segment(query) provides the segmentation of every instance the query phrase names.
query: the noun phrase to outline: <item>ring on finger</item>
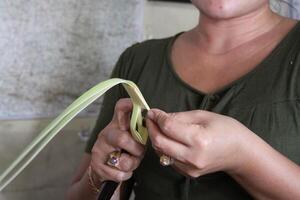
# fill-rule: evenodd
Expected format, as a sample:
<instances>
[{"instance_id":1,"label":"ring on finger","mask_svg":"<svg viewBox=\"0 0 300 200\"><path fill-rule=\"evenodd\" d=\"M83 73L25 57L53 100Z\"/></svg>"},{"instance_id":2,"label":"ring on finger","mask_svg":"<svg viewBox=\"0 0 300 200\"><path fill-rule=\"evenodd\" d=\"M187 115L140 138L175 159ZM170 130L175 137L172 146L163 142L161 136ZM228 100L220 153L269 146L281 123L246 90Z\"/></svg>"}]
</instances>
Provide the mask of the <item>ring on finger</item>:
<instances>
[{"instance_id":1,"label":"ring on finger","mask_svg":"<svg viewBox=\"0 0 300 200\"><path fill-rule=\"evenodd\" d=\"M121 151L117 150L112 152L108 155L108 158L106 164L113 167L119 166L118 165L120 161Z\"/></svg>"},{"instance_id":2,"label":"ring on finger","mask_svg":"<svg viewBox=\"0 0 300 200\"><path fill-rule=\"evenodd\" d=\"M173 164L174 163L174 159L171 157L167 155L164 154L160 156L160 164L164 166L168 166Z\"/></svg>"}]
</instances>

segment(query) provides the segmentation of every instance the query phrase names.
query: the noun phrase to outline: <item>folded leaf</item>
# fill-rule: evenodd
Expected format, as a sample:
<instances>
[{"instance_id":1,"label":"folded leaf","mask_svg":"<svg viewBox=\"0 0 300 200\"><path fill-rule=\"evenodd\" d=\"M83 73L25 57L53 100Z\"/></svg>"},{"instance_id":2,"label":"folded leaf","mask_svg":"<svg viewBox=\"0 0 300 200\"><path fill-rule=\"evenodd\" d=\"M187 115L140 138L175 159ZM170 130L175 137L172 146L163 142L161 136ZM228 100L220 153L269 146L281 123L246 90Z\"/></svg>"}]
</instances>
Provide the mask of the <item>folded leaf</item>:
<instances>
[{"instance_id":1,"label":"folded leaf","mask_svg":"<svg viewBox=\"0 0 300 200\"><path fill-rule=\"evenodd\" d=\"M77 114L88 106L101 96L108 90L116 85L121 84L123 85L130 97L133 104L133 109L131 117L130 126L130 130L132 135L135 140L145 145L147 141L148 135L147 129L142 125L142 118L141 111L144 109L148 110L150 109L144 98L141 93L136 84L131 81L115 78L102 82L98 84L86 92L78 98L69 106L56 118L44 129L41 132L25 149L0 176L0 192L19 174L23 171L25 167L29 165L30 163L43 149L64 126L74 118Z\"/></svg>"}]
</instances>

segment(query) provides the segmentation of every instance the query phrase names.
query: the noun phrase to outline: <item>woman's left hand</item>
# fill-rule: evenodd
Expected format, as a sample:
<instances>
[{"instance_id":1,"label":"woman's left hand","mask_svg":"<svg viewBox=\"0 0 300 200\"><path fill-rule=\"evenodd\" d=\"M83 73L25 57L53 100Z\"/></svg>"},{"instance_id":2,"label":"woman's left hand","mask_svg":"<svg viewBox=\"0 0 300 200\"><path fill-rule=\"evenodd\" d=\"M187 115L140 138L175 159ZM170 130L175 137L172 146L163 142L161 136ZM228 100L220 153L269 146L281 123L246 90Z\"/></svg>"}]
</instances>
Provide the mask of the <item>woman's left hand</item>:
<instances>
[{"instance_id":1,"label":"woman's left hand","mask_svg":"<svg viewBox=\"0 0 300 200\"><path fill-rule=\"evenodd\" d=\"M172 166L182 174L193 177L198 177L205 174L220 171L226 171L237 170L247 160L247 151L255 141L257 139L256 135L235 119L225 116L202 110L198 110L168 114L158 109L151 109L147 115L146 122L149 134L153 147L160 155L164 154L172 157L175 161Z\"/></svg>"}]
</instances>

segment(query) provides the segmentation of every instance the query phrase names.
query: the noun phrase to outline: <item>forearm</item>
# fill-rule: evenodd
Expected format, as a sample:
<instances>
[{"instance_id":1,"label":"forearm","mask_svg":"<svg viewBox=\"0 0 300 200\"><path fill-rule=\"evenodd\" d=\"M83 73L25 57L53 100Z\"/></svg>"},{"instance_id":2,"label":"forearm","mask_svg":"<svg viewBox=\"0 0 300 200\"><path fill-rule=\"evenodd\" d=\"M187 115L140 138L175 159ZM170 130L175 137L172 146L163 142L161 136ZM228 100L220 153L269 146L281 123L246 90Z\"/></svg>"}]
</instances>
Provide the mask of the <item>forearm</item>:
<instances>
[{"instance_id":1,"label":"forearm","mask_svg":"<svg viewBox=\"0 0 300 200\"><path fill-rule=\"evenodd\" d=\"M89 184L89 177L87 171L82 178L78 181L73 183L69 189L67 195L67 199L70 200L83 200L81 199L90 200L97 200L99 194L95 193ZM112 198L112 200L120 200L120 187L118 187L114 194ZM99 183L96 184L99 185Z\"/></svg>"},{"instance_id":2,"label":"forearm","mask_svg":"<svg viewBox=\"0 0 300 200\"><path fill-rule=\"evenodd\" d=\"M287 200L291 200L300 199L300 167L296 164L291 161L278 152L269 145L259 138L255 136L247 143L251 145L249 145L245 153L246 153L242 162L239 167L232 171L227 172L238 182L253 196L257 199Z\"/></svg>"}]
</instances>

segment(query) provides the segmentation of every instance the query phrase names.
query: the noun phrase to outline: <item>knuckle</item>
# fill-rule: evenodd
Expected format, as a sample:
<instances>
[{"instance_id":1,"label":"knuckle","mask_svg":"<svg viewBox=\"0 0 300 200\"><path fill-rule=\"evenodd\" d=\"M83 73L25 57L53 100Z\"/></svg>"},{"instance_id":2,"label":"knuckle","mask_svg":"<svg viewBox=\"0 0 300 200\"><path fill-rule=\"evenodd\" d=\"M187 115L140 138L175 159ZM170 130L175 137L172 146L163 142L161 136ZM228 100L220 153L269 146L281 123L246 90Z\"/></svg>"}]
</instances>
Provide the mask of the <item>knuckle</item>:
<instances>
[{"instance_id":1,"label":"knuckle","mask_svg":"<svg viewBox=\"0 0 300 200\"><path fill-rule=\"evenodd\" d=\"M209 138L203 138L202 143L202 149L204 149L204 150L208 148L209 145L210 147L210 143L211 143Z\"/></svg>"},{"instance_id":2,"label":"knuckle","mask_svg":"<svg viewBox=\"0 0 300 200\"><path fill-rule=\"evenodd\" d=\"M160 149L162 145L161 142L160 136L156 135L152 137L152 143L153 147L158 148L156 149Z\"/></svg>"},{"instance_id":3,"label":"knuckle","mask_svg":"<svg viewBox=\"0 0 300 200\"><path fill-rule=\"evenodd\" d=\"M200 170L204 169L205 167L205 163L200 157L199 159L199 155L195 160L195 156L193 155L186 155L185 158L185 162L189 163L188 164L193 166Z\"/></svg>"},{"instance_id":4,"label":"knuckle","mask_svg":"<svg viewBox=\"0 0 300 200\"><path fill-rule=\"evenodd\" d=\"M166 118L167 117L160 112L162 111L158 111L156 114L156 116L159 122L160 120L161 122L165 120Z\"/></svg>"},{"instance_id":5,"label":"knuckle","mask_svg":"<svg viewBox=\"0 0 300 200\"><path fill-rule=\"evenodd\" d=\"M174 153L174 155L172 156L175 160L179 160L185 162L187 162L187 160L184 152L180 151L176 151L178 152Z\"/></svg>"},{"instance_id":6,"label":"knuckle","mask_svg":"<svg viewBox=\"0 0 300 200\"><path fill-rule=\"evenodd\" d=\"M111 144L111 145L115 144L118 138L119 138L119 134L118 129L114 128L112 128L108 130L104 136L103 134L103 141L104 141L103 143Z\"/></svg>"},{"instance_id":7,"label":"knuckle","mask_svg":"<svg viewBox=\"0 0 300 200\"><path fill-rule=\"evenodd\" d=\"M170 113L168 114L169 118L173 119L177 119L177 114L175 113Z\"/></svg>"},{"instance_id":8,"label":"knuckle","mask_svg":"<svg viewBox=\"0 0 300 200\"><path fill-rule=\"evenodd\" d=\"M117 172L115 175L114 179L118 182L119 182L123 181L124 177L124 173L120 172Z\"/></svg>"},{"instance_id":9,"label":"knuckle","mask_svg":"<svg viewBox=\"0 0 300 200\"><path fill-rule=\"evenodd\" d=\"M104 167L102 172L102 176L104 177L108 180L120 181L118 179L118 173L120 172L116 171L111 171Z\"/></svg>"},{"instance_id":10,"label":"knuckle","mask_svg":"<svg viewBox=\"0 0 300 200\"><path fill-rule=\"evenodd\" d=\"M195 171L193 170L188 171L187 173L190 177L195 178L199 177L199 174Z\"/></svg>"},{"instance_id":11,"label":"knuckle","mask_svg":"<svg viewBox=\"0 0 300 200\"><path fill-rule=\"evenodd\" d=\"M160 128L162 128L164 132L168 132L172 131L173 123L173 119L171 118L166 118L163 122L162 127Z\"/></svg>"},{"instance_id":12,"label":"knuckle","mask_svg":"<svg viewBox=\"0 0 300 200\"><path fill-rule=\"evenodd\" d=\"M97 138L97 142L106 141L113 133L112 129L113 130L114 129L113 124L114 123L110 123L98 134Z\"/></svg>"},{"instance_id":13,"label":"knuckle","mask_svg":"<svg viewBox=\"0 0 300 200\"><path fill-rule=\"evenodd\" d=\"M104 130L100 132L97 136L97 141L101 141L104 136L105 138L106 134Z\"/></svg>"},{"instance_id":14,"label":"knuckle","mask_svg":"<svg viewBox=\"0 0 300 200\"><path fill-rule=\"evenodd\" d=\"M203 170L207 167L206 166L204 161L200 159L196 159L196 161L194 161L194 165L197 169L201 170Z\"/></svg>"},{"instance_id":15,"label":"knuckle","mask_svg":"<svg viewBox=\"0 0 300 200\"><path fill-rule=\"evenodd\" d=\"M203 139L200 137L195 137L194 140L194 144L197 145L198 148L202 149L202 147Z\"/></svg>"},{"instance_id":16,"label":"knuckle","mask_svg":"<svg viewBox=\"0 0 300 200\"><path fill-rule=\"evenodd\" d=\"M98 169L99 167L97 163L97 161L96 163L93 157L91 159L90 165L92 168L93 169Z\"/></svg>"},{"instance_id":17,"label":"knuckle","mask_svg":"<svg viewBox=\"0 0 300 200\"><path fill-rule=\"evenodd\" d=\"M172 155L172 158L176 157L176 159L180 159L179 154L176 154L176 156L173 155L175 154L174 151L173 147L172 147L168 145L164 145L163 150L162 148L163 153L167 154L168 155Z\"/></svg>"},{"instance_id":18,"label":"knuckle","mask_svg":"<svg viewBox=\"0 0 300 200\"><path fill-rule=\"evenodd\" d=\"M96 146L94 146L91 151L92 158L94 157L92 156L98 154L98 152L99 152L97 148L94 147Z\"/></svg>"},{"instance_id":19,"label":"knuckle","mask_svg":"<svg viewBox=\"0 0 300 200\"><path fill-rule=\"evenodd\" d=\"M203 151L204 150L208 147L206 146L209 146L209 142L210 143L208 138L203 137L199 136L195 136L197 137L194 137L194 141L198 148L199 149Z\"/></svg>"},{"instance_id":20,"label":"knuckle","mask_svg":"<svg viewBox=\"0 0 300 200\"><path fill-rule=\"evenodd\" d=\"M134 159L132 165L134 171L140 164L142 160L141 158L138 158Z\"/></svg>"},{"instance_id":21,"label":"knuckle","mask_svg":"<svg viewBox=\"0 0 300 200\"><path fill-rule=\"evenodd\" d=\"M125 171L131 171L132 167L132 162L129 160L127 159L123 161L121 165L122 170Z\"/></svg>"},{"instance_id":22,"label":"knuckle","mask_svg":"<svg viewBox=\"0 0 300 200\"><path fill-rule=\"evenodd\" d=\"M127 174L123 172L117 172L115 176L115 180L116 178L117 182L121 182L127 179L128 179L128 174Z\"/></svg>"},{"instance_id":23,"label":"knuckle","mask_svg":"<svg viewBox=\"0 0 300 200\"><path fill-rule=\"evenodd\" d=\"M103 164L98 160L94 158L94 159L91 160L90 165L94 172L95 170L97 173L102 170L102 166Z\"/></svg>"},{"instance_id":24,"label":"knuckle","mask_svg":"<svg viewBox=\"0 0 300 200\"><path fill-rule=\"evenodd\" d=\"M194 163L195 162L194 157L193 155L188 154L184 156L184 160L183 161L189 164Z\"/></svg>"},{"instance_id":25,"label":"knuckle","mask_svg":"<svg viewBox=\"0 0 300 200\"><path fill-rule=\"evenodd\" d=\"M101 152L101 149L98 147L102 145L98 145L98 143L96 143L93 147L91 151L92 159L95 155L99 156L97 155L101 154L102 150Z\"/></svg>"},{"instance_id":26,"label":"knuckle","mask_svg":"<svg viewBox=\"0 0 300 200\"><path fill-rule=\"evenodd\" d=\"M136 156L141 157L143 156L145 151L144 147L142 147L142 146L138 144L139 145L137 151L136 152Z\"/></svg>"},{"instance_id":27,"label":"knuckle","mask_svg":"<svg viewBox=\"0 0 300 200\"><path fill-rule=\"evenodd\" d=\"M129 141L128 137L124 134L119 135L116 139L116 143L119 147L123 147L127 145Z\"/></svg>"}]
</instances>

